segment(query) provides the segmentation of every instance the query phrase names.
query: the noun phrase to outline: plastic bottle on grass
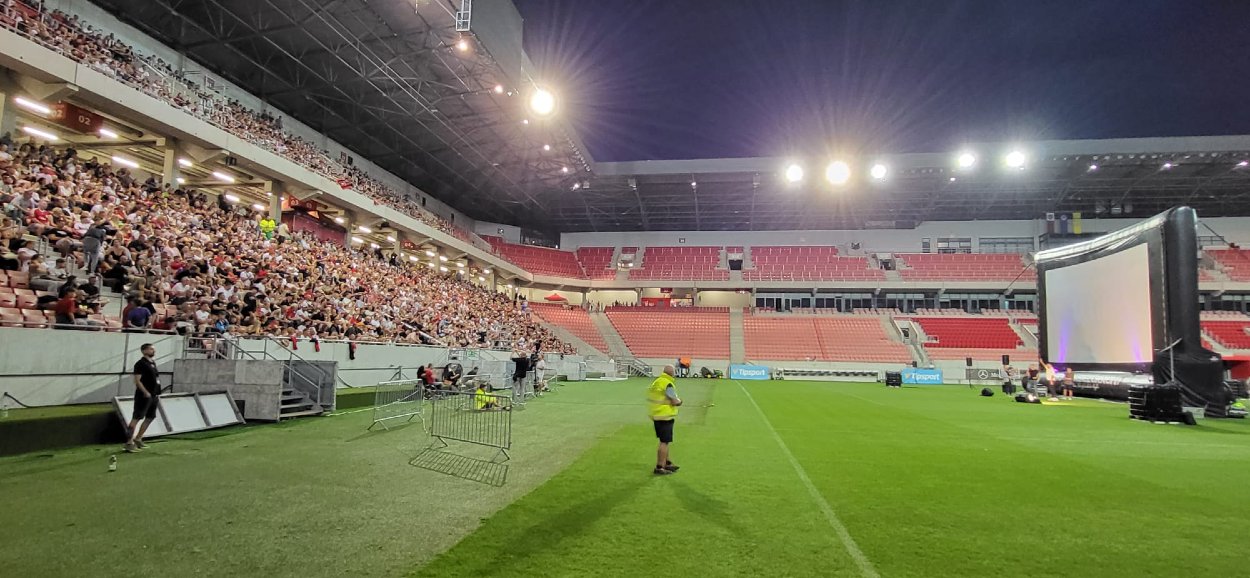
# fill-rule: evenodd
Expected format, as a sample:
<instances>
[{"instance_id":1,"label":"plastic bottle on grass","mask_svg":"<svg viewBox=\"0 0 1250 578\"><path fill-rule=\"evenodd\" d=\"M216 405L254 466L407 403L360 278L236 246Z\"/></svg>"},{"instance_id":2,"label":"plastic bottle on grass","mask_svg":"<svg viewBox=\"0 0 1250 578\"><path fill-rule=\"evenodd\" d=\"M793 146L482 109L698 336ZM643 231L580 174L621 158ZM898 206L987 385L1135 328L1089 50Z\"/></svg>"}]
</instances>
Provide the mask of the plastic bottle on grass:
<instances>
[{"instance_id":1,"label":"plastic bottle on grass","mask_svg":"<svg viewBox=\"0 0 1250 578\"><path fill-rule=\"evenodd\" d=\"M111 455L109 460L108 467L108 472L115 472L117 469L118 461L116 455Z\"/></svg>"}]
</instances>

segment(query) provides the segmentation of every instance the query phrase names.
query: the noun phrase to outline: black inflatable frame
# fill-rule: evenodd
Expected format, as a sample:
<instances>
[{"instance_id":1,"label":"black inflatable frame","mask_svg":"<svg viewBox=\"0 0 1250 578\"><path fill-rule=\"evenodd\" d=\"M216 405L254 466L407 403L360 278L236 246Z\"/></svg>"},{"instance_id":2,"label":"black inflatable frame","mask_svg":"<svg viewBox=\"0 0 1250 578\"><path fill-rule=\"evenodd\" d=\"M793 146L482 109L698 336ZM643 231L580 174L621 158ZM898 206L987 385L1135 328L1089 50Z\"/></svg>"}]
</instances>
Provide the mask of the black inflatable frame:
<instances>
[{"instance_id":1,"label":"black inflatable frame","mask_svg":"<svg viewBox=\"0 0 1250 578\"><path fill-rule=\"evenodd\" d=\"M1225 404L1226 389L1222 381L1223 369L1221 356L1202 347L1199 316L1197 217L1192 207L1174 207L1132 226L1083 242L1039 252L1035 256L1038 278L1039 353L1042 360L1049 362L1046 307L1046 272L1104 257L1146 243L1149 256L1149 269L1153 362L1138 364L1112 363L1069 363L1074 370L1110 370L1154 373L1154 383L1180 382L1187 404L1198 406Z\"/></svg>"}]
</instances>

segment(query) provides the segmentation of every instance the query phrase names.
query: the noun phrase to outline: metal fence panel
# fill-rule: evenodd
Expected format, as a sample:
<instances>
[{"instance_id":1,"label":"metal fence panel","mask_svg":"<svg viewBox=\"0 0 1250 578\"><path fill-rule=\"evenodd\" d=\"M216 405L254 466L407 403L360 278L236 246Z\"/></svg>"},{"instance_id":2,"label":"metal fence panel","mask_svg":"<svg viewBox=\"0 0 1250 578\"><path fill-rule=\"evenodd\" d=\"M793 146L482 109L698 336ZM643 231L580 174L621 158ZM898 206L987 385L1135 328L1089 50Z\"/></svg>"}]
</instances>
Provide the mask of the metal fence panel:
<instances>
[{"instance_id":1,"label":"metal fence panel","mask_svg":"<svg viewBox=\"0 0 1250 578\"><path fill-rule=\"evenodd\" d=\"M429 402L428 422L431 436L444 441L451 440L498 448L506 455L506 450L511 447L512 415L512 398L508 396L475 392L447 392L437 393Z\"/></svg>"},{"instance_id":2,"label":"metal fence panel","mask_svg":"<svg viewBox=\"0 0 1250 578\"><path fill-rule=\"evenodd\" d=\"M381 425L385 429L389 429L386 422L402 419L406 422L422 415L422 403L424 391L421 382L417 380L398 380L379 383L376 387L372 422L368 429L372 430L375 425Z\"/></svg>"}]
</instances>

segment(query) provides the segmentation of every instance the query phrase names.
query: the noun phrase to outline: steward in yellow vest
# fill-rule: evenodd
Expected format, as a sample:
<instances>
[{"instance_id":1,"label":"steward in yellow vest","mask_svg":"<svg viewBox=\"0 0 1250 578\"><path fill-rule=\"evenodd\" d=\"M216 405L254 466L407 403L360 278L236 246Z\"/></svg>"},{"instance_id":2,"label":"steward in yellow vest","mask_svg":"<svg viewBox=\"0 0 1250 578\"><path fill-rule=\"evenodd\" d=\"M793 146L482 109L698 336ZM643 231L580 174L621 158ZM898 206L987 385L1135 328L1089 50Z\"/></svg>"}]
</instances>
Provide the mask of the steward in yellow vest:
<instances>
[{"instance_id":1,"label":"steward in yellow vest","mask_svg":"<svg viewBox=\"0 0 1250 578\"><path fill-rule=\"evenodd\" d=\"M658 377L648 386L647 397L649 416L653 422L655 433L658 439L657 460L653 475L666 475L674 473L680 468L669 461L669 444L672 443L674 423L678 413L678 408L683 402L677 397L674 378L675 368L669 364Z\"/></svg>"}]
</instances>

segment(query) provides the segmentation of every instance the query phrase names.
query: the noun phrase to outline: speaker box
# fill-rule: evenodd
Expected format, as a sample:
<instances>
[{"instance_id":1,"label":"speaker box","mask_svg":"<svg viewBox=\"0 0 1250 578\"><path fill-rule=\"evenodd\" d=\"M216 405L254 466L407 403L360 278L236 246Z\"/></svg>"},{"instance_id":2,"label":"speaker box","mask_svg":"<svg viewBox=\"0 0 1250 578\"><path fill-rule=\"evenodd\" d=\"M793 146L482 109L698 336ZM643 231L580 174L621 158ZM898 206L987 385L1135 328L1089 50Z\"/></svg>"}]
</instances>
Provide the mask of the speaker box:
<instances>
[{"instance_id":1,"label":"speaker box","mask_svg":"<svg viewBox=\"0 0 1250 578\"><path fill-rule=\"evenodd\" d=\"M994 393L990 388L983 388L980 393L981 396L986 397L991 397L995 394Z\"/></svg>"},{"instance_id":2,"label":"speaker box","mask_svg":"<svg viewBox=\"0 0 1250 578\"><path fill-rule=\"evenodd\" d=\"M971 367L973 366L973 359L970 357L966 357L966 366L970 368Z\"/></svg>"},{"instance_id":3,"label":"speaker box","mask_svg":"<svg viewBox=\"0 0 1250 578\"><path fill-rule=\"evenodd\" d=\"M1010 355L1006 354L1005 354L1003 355L1002 356L1002 363L1005 367L1006 366L1010 365Z\"/></svg>"}]
</instances>

